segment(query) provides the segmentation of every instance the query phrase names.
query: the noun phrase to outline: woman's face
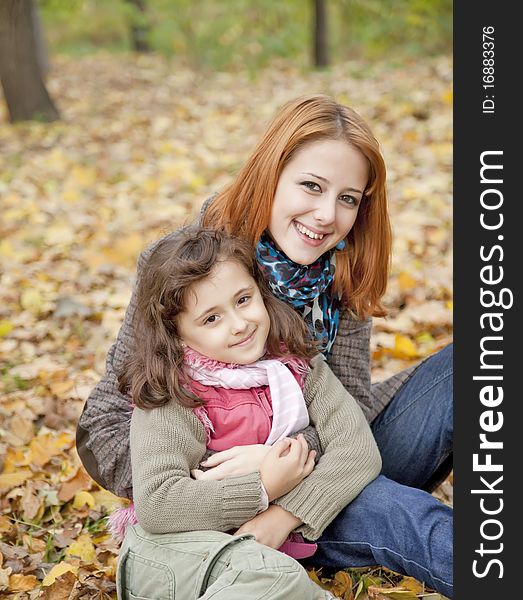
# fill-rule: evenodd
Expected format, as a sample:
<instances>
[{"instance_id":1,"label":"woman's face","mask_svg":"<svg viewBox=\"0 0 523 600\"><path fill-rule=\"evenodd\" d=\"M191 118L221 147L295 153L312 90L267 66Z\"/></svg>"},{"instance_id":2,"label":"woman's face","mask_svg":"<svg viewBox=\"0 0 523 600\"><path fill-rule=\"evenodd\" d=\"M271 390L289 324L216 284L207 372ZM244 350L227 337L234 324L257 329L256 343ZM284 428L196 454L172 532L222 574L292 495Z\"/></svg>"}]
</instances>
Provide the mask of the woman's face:
<instances>
[{"instance_id":1,"label":"woman's face","mask_svg":"<svg viewBox=\"0 0 523 600\"><path fill-rule=\"evenodd\" d=\"M268 229L277 246L295 263L306 265L313 263L323 254L334 247L341 240L345 238L355 223L363 193L368 180L368 162L361 152L342 140L328 140L310 142L295 153L281 173L275 195Z\"/></svg>"}]
</instances>

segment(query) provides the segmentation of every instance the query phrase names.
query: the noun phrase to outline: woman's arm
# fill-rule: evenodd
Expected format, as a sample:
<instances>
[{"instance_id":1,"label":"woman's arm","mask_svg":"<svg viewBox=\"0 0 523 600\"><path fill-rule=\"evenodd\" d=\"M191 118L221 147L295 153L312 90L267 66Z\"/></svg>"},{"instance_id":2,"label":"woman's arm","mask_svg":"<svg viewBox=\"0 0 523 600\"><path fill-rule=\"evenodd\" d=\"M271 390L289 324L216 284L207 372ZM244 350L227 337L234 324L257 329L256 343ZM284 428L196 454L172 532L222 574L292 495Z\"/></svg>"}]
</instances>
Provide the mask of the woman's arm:
<instances>
[{"instance_id":1,"label":"woman's arm","mask_svg":"<svg viewBox=\"0 0 523 600\"><path fill-rule=\"evenodd\" d=\"M334 374L325 361L317 359L306 381L304 393L308 407L310 419L317 429L324 452L313 472L294 489L274 502L301 520L304 524L297 529L308 539L317 539L326 527L380 472L381 468L381 457L372 433L361 409Z\"/></svg>"},{"instance_id":2,"label":"woman's arm","mask_svg":"<svg viewBox=\"0 0 523 600\"><path fill-rule=\"evenodd\" d=\"M132 406L128 397L118 391L118 372L131 350L134 337L133 321L136 305L136 283L115 344L108 351L106 363L106 373L91 392L85 405L77 427L76 443L78 452L82 462L91 477L103 487L120 496L132 498L132 482L129 443L129 429L131 420ZM142 252L138 260L136 281L138 281L149 256L158 241Z\"/></svg>"}]
</instances>

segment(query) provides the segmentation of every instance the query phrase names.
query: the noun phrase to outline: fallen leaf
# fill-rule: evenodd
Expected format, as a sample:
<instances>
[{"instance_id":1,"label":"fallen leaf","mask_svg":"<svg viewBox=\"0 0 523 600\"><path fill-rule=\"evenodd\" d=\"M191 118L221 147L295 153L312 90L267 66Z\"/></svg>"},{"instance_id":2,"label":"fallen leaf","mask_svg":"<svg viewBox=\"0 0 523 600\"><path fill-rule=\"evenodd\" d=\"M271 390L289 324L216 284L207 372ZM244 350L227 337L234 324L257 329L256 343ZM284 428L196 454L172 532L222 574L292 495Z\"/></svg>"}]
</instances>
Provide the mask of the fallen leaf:
<instances>
[{"instance_id":1,"label":"fallen leaf","mask_svg":"<svg viewBox=\"0 0 523 600\"><path fill-rule=\"evenodd\" d=\"M86 506L92 509L95 505L95 500L90 492L86 491L80 491L75 494L72 506L76 509L81 509Z\"/></svg>"},{"instance_id":2,"label":"fallen leaf","mask_svg":"<svg viewBox=\"0 0 523 600\"><path fill-rule=\"evenodd\" d=\"M95 560L96 556L96 552L93 543L89 534L83 534L78 537L78 539L69 546L65 552L66 556L75 556L86 562L91 562Z\"/></svg>"},{"instance_id":3,"label":"fallen leaf","mask_svg":"<svg viewBox=\"0 0 523 600\"><path fill-rule=\"evenodd\" d=\"M416 358L418 355L418 351L414 343L411 339L406 336L399 334L395 334L395 343L393 351L393 356L400 358Z\"/></svg>"},{"instance_id":4,"label":"fallen leaf","mask_svg":"<svg viewBox=\"0 0 523 600\"><path fill-rule=\"evenodd\" d=\"M42 582L43 587L49 586L54 583L56 579L62 575L67 572L71 572L75 575L78 571L78 566L72 565L63 561L53 566L53 568L47 573Z\"/></svg>"},{"instance_id":5,"label":"fallen leaf","mask_svg":"<svg viewBox=\"0 0 523 600\"><path fill-rule=\"evenodd\" d=\"M8 492L9 490L18 486L33 476L33 472L28 469L22 469L15 473L4 474L0 474L0 493Z\"/></svg>"},{"instance_id":6,"label":"fallen leaf","mask_svg":"<svg viewBox=\"0 0 523 600\"><path fill-rule=\"evenodd\" d=\"M36 576L32 575L28 575L14 574L9 577L9 587L10 591L17 592L21 592L30 591L37 587L39 582Z\"/></svg>"},{"instance_id":7,"label":"fallen leaf","mask_svg":"<svg viewBox=\"0 0 523 600\"><path fill-rule=\"evenodd\" d=\"M63 502L67 502L72 498L73 498L78 491L89 491L92 486L92 480L83 467L79 466L74 476L62 484L58 493L58 499Z\"/></svg>"},{"instance_id":8,"label":"fallen leaf","mask_svg":"<svg viewBox=\"0 0 523 600\"><path fill-rule=\"evenodd\" d=\"M11 574L12 570L10 567L6 568L7 569L0 568L0 592L5 591L7 591L9 587L9 578Z\"/></svg>"},{"instance_id":9,"label":"fallen leaf","mask_svg":"<svg viewBox=\"0 0 523 600\"><path fill-rule=\"evenodd\" d=\"M73 590L78 583L76 575L74 571L69 570L64 572L59 576L56 577L54 581L43 588L42 591L41 598L47 600L70 600Z\"/></svg>"},{"instance_id":10,"label":"fallen leaf","mask_svg":"<svg viewBox=\"0 0 523 600\"><path fill-rule=\"evenodd\" d=\"M44 303L44 299L41 293L36 289L30 288L25 290L21 293L20 300L20 305L24 310L28 310L34 314L39 315L43 311Z\"/></svg>"}]
</instances>

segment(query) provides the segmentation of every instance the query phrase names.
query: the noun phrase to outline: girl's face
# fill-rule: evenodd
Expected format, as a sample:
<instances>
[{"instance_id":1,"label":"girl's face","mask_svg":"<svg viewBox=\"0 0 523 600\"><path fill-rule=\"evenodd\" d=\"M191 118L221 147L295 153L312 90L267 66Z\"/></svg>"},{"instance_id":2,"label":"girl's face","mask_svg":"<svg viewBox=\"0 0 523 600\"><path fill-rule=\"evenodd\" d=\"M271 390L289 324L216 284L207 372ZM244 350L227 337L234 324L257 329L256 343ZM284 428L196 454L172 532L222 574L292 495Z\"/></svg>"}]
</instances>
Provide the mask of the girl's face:
<instances>
[{"instance_id":1,"label":"girl's face","mask_svg":"<svg viewBox=\"0 0 523 600\"><path fill-rule=\"evenodd\" d=\"M256 282L243 265L235 261L217 262L209 276L191 286L188 292L185 310L177 316L177 324L181 339L188 346L206 357L226 363L247 364L254 362L263 356L270 327L270 319Z\"/></svg>"},{"instance_id":2,"label":"girl's face","mask_svg":"<svg viewBox=\"0 0 523 600\"><path fill-rule=\"evenodd\" d=\"M368 180L368 163L363 154L343 140L328 140L313 141L297 151L282 171L278 183L271 212L269 231L276 244L293 262L304 265L309 265L347 236L354 224L358 213L358 209Z\"/></svg>"}]
</instances>

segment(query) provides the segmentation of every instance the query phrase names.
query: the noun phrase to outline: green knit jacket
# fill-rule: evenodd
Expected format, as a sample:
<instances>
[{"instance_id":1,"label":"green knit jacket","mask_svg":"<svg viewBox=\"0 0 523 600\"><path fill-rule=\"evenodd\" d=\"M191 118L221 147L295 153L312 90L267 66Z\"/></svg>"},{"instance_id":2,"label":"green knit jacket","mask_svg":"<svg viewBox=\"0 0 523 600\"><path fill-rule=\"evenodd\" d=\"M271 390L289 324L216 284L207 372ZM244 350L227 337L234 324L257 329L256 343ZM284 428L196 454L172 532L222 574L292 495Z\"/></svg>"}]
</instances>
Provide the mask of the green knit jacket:
<instances>
[{"instance_id":1,"label":"green knit jacket","mask_svg":"<svg viewBox=\"0 0 523 600\"><path fill-rule=\"evenodd\" d=\"M220 481L200 481L190 478L190 469L197 468L206 450L206 435L203 425L191 409L172 401L165 406L149 410L135 409L131 419L130 442L133 489L133 496L140 525L152 534L198 530L228 531L239 527L257 514L261 499L261 481L259 472ZM317 356L304 385L304 395L311 423L316 427L324 453L312 473L290 492L274 501L304 522L297 530L310 540L316 540L335 517L348 504L378 475L381 469L381 458L369 426L360 407L339 381L322 358Z\"/></svg>"}]
</instances>

